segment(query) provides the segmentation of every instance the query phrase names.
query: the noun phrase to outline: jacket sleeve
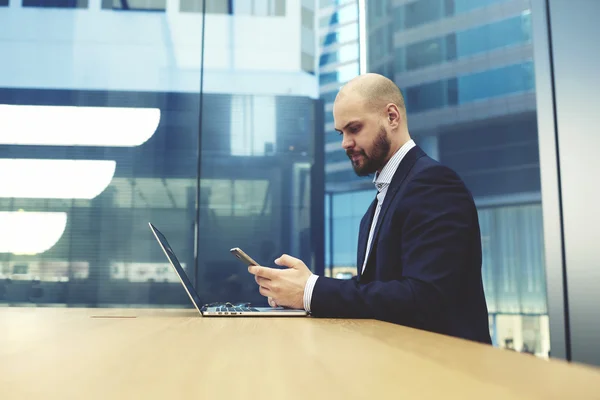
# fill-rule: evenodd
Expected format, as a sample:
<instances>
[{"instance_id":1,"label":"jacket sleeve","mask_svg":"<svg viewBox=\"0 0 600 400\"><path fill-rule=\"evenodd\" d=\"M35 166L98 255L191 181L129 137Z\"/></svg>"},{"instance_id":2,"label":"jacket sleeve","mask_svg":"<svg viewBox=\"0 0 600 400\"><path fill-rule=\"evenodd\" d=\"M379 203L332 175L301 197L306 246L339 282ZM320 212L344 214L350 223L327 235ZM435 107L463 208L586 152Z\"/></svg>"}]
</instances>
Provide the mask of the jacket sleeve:
<instances>
[{"instance_id":1,"label":"jacket sleeve","mask_svg":"<svg viewBox=\"0 0 600 400\"><path fill-rule=\"evenodd\" d=\"M311 305L312 314L317 317L372 318L422 328L433 326L459 293L461 279L472 255L472 241L476 210L471 195L456 174L446 167L438 165L417 173L407 185L402 195L402 210L397 211L403 216L398 219L399 226L392 225L393 229L401 229L400 240L402 259L385 261L400 264L397 268L402 268L402 279L383 282L360 283L355 280L342 280L320 277L315 284ZM386 216L390 219L396 210L390 209Z\"/></svg>"}]
</instances>

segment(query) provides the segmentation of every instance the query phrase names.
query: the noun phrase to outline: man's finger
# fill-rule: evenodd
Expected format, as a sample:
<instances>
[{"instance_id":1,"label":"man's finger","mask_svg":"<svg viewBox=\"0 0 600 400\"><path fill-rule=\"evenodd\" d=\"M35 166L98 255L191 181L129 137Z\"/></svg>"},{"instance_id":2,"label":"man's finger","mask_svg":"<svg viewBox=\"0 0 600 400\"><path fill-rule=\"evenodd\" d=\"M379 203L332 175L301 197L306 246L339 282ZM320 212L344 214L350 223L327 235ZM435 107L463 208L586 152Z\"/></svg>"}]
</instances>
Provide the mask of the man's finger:
<instances>
[{"instance_id":1,"label":"man's finger","mask_svg":"<svg viewBox=\"0 0 600 400\"><path fill-rule=\"evenodd\" d=\"M303 263L300 259L292 257L286 254L283 254L282 256L275 260L275 264L279 265L280 266L284 266L290 268L295 268L298 266L303 264Z\"/></svg>"},{"instance_id":2,"label":"man's finger","mask_svg":"<svg viewBox=\"0 0 600 400\"><path fill-rule=\"evenodd\" d=\"M272 297L268 297L268 303L271 307L275 308L279 307L278 306L276 302Z\"/></svg>"},{"instance_id":3,"label":"man's finger","mask_svg":"<svg viewBox=\"0 0 600 400\"><path fill-rule=\"evenodd\" d=\"M273 294L270 289L266 288L262 286L260 286L259 289L259 293L265 297L273 297Z\"/></svg>"},{"instance_id":4,"label":"man's finger","mask_svg":"<svg viewBox=\"0 0 600 400\"><path fill-rule=\"evenodd\" d=\"M248 269L249 273L250 273L256 276L262 277L268 279L273 279L277 274L278 270L270 268L259 266L249 266Z\"/></svg>"},{"instance_id":5,"label":"man's finger","mask_svg":"<svg viewBox=\"0 0 600 400\"><path fill-rule=\"evenodd\" d=\"M256 282L259 286L263 286L269 288L270 288L270 286L271 280L269 279L258 276L255 276L255 280Z\"/></svg>"}]
</instances>

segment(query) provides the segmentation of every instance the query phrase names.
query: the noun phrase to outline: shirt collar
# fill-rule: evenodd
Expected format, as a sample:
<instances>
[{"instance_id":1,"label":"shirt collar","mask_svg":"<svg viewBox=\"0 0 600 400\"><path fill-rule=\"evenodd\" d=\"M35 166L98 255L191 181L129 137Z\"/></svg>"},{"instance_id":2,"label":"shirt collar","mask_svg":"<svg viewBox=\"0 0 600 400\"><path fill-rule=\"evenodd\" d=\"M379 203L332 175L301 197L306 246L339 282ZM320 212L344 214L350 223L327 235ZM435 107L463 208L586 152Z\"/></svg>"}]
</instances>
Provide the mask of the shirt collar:
<instances>
[{"instance_id":1,"label":"shirt collar","mask_svg":"<svg viewBox=\"0 0 600 400\"><path fill-rule=\"evenodd\" d=\"M415 142L411 139L402 146L391 158L382 169L381 173L376 173L373 182L379 193L390 185L393 177L398 167L405 156L412 148L416 146Z\"/></svg>"}]
</instances>

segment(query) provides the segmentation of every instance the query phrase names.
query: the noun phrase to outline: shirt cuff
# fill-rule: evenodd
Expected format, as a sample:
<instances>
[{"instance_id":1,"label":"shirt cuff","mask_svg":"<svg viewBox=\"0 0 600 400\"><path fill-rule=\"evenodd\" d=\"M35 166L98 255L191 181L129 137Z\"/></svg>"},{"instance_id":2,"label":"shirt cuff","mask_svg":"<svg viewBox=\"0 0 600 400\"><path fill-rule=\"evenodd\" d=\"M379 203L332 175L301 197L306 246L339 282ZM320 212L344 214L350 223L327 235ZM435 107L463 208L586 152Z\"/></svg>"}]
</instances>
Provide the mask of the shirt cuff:
<instances>
[{"instance_id":1,"label":"shirt cuff","mask_svg":"<svg viewBox=\"0 0 600 400\"><path fill-rule=\"evenodd\" d=\"M313 290L316 282L318 278L318 275L312 274L307 281L305 286L304 291L303 303L305 311L309 312L312 310L310 309L311 303Z\"/></svg>"}]
</instances>

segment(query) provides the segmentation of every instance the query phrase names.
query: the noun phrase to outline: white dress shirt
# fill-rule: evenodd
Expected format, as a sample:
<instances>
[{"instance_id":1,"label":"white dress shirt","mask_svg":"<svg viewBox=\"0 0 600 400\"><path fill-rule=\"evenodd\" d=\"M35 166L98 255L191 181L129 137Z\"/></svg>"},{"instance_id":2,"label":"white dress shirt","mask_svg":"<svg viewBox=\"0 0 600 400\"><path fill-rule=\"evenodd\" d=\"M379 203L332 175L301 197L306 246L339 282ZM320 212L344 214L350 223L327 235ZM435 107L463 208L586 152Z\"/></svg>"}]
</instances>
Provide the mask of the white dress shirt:
<instances>
[{"instance_id":1,"label":"white dress shirt","mask_svg":"<svg viewBox=\"0 0 600 400\"><path fill-rule=\"evenodd\" d=\"M371 246L373 235L383 202L394 175L401 162L406 155L415 145L414 141L411 139L398 150L386 164L380 173L376 174L373 180L378 192L377 197L377 204L371 225L364 260L361 271L362 274L366 266ZM319 276L312 274L309 278L305 286L303 300L304 309L309 312L311 304L313 289Z\"/></svg>"}]
</instances>

